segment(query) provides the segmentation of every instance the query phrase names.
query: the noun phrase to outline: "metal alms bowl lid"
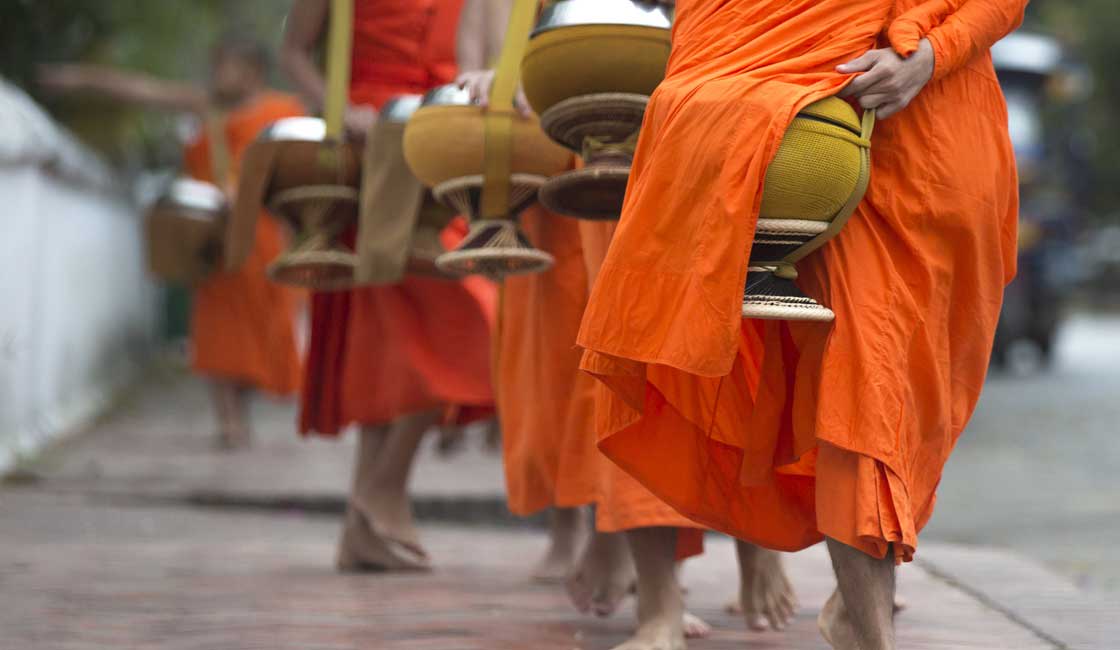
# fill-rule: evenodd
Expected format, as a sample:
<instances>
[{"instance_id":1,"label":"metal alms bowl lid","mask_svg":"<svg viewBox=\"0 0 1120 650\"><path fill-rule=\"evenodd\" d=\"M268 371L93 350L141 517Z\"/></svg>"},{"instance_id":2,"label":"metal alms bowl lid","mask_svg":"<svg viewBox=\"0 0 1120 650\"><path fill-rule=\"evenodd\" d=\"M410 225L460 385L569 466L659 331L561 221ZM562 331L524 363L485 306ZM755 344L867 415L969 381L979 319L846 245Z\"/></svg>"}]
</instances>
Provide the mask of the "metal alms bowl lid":
<instances>
[{"instance_id":1,"label":"metal alms bowl lid","mask_svg":"<svg viewBox=\"0 0 1120 650\"><path fill-rule=\"evenodd\" d=\"M439 106L467 106L476 105L478 102L472 101L469 90L462 88L456 84L452 83L436 87L425 94L421 103L422 107Z\"/></svg>"},{"instance_id":2,"label":"metal alms bowl lid","mask_svg":"<svg viewBox=\"0 0 1120 650\"><path fill-rule=\"evenodd\" d=\"M173 181L158 201L160 205L203 212L211 212L216 213L224 211L227 207L227 200L221 189L211 183L183 177Z\"/></svg>"},{"instance_id":3,"label":"metal alms bowl lid","mask_svg":"<svg viewBox=\"0 0 1120 650\"><path fill-rule=\"evenodd\" d=\"M410 94L396 96L389 100L382 108L379 114L380 118L390 122L401 123L407 122L412 115L421 105L423 98L421 95Z\"/></svg>"},{"instance_id":4,"label":"metal alms bowl lid","mask_svg":"<svg viewBox=\"0 0 1120 650\"><path fill-rule=\"evenodd\" d=\"M583 25L629 25L668 29L672 26L674 8L660 3L638 0L557 0L544 8L533 32L534 36L543 32L558 28Z\"/></svg>"},{"instance_id":5,"label":"metal alms bowl lid","mask_svg":"<svg viewBox=\"0 0 1120 650\"><path fill-rule=\"evenodd\" d=\"M263 130L257 140L261 142L298 141L323 142L326 138L326 124L323 119L312 117L292 117L278 120L272 123Z\"/></svg>"}]
</instances>

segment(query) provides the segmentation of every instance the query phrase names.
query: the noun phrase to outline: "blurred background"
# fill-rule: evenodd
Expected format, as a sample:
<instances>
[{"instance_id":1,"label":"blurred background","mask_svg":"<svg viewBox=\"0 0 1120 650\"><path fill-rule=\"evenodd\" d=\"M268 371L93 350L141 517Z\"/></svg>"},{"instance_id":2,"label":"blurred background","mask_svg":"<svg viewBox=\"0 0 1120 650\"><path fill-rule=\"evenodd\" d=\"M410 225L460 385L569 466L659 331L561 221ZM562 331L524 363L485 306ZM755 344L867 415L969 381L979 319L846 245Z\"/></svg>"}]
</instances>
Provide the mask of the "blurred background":
<instances>
[{"instance_id":1,"label":"blurred background","mask_svg":"<svg viewBox=\"0 0 1120 650\"><path fill-rule=\"evenodd\" d=\"M0 237L0 407L0 471L19 467L47 444L107 413L165 351L174 349L185 335L188 293L183 287L158 285L146 276L140 225L144 206L179 166L182 144L198 124L85 97L56 98L36 87L36 65L45 62L82 61L116 65L174 79L204 81L210 42L228 30L248 30L275 47L280 38L287 0L0 0L0 190L7 212ZM1120 241L1120 66L1115 52L1120 19L1114 0L1034 1L1023 29L998 45L993 54L1008 99L1011 131L1022 176L1020 274L1008 291L988 385L977 414L948 468L928 538L1015 548L1041 560L1088 587L1120 591L1120 565L1110 555L1120 541ZM294 437L283 423L292 413L283 409L269 421L279 423L276 437Z\"/></svg>"}]
</instances>

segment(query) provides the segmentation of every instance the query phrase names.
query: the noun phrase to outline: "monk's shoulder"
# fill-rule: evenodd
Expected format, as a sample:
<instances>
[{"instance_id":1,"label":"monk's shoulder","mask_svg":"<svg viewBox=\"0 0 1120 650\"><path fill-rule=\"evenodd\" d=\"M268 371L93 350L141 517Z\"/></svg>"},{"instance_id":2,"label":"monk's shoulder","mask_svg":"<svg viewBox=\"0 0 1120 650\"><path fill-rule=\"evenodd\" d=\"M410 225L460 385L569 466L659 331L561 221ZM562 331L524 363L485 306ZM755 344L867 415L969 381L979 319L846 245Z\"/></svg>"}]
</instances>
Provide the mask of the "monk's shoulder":
<instances>
[{"instance_id":1,"label":"monk's shoulder","mask_svg":"<svg viewBox=\"0 0 1120 650\"><path fill-rule=\"evenodd\" d=\"M301 101L294 95L278 91L267 91L257 103L256 111L263 117L274 120L289 117L305 115L306 111Z\"/></svg>"}]
</instances>

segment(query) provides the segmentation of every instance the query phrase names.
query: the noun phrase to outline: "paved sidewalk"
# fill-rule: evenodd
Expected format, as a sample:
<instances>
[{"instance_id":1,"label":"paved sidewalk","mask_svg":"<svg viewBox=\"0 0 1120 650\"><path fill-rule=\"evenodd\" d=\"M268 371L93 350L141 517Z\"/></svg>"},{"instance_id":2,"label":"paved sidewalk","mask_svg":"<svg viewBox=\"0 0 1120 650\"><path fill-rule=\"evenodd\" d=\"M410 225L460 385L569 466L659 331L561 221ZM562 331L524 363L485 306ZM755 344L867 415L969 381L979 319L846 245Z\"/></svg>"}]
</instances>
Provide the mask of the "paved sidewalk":
<instances>
[{"instance_id":1,"label":"paved sidewalk","mask_svg":"<svg viewBox=\"0 0 1120 650\"><path fill-rule=\"evenodd\" d=\"M529 584L526 575L545 544L540 531L510 527L502 506L500 461L473 441L466 452L448 461L426 449L414 481L427 522L423 534L439 568L433 575L336 576L330 566L349 467L350 442L299 441L292 432L293 408L269 402L257 405L258 444L251 452L220 454L210 448L211 421L202 391L193 381L157 376L113 416L23 468L0 489L0 650L83 650L95 648L166 648L174 650L479 649L607 650L625 638L633 623L631 607L609 620L586 619L572 612L559 588ZM919 561L901 569L900 590L911 606L899 619L900 648L921 650L975 648L1115 650L1120 647L1120 603L1083 592L1030 561L1002 550L923 543ZM833 583L827 557L820 546L788 557L788 565L804 606L793 626L783 634L750 634L720 607L735 593L733 548L727 539L712 536L706 554L685 567L690 608L717 626L713 638L692 642L692 649L825 649L813 622Z\"/></svg>"},{"instance_id":2,"label":"paved sidewalk","mask_svg":"<svg viewBox=\"0 0 1120 650\"><path fill-rule=\"evenodd\" d=\"M300 438L295 431L297 414L294 404L261 397L254 403L253 416L256 438L251 450L228 453L215 451L213 441L214 423L203 385L177 372L157 373L109 417L22 467L17 478L34 482L42 489L57 493L72 492L157 500L184 501L201 505L256 507L341 512L345 503L355 439L351 433L336 439ZM436 454L434 435L428 438L413 474L413 484L419 515L426 519L517 523L506 510L500 451L485 451L481 431L471 430L464 446L449 460Z\"/></svg>"},{"instance_id":3,"label":"paved sidewalk","mask_svg":"<svg viewBox=\"0 0 1120 650\"><path fill-rule=\"evenodd\" d=\"M529 563L541 552L544 540L536 532L432 525L423 532L439 567L432 575L338 576L329 569L336 524L332 518L299 514L229 512L204 508L122 506L105 499L8 489L0 500L0 520L7 523L0 532L0 647L23 650L80 650L103 648L325 650L329 649L444 650L606 650L625 638L632 625L632 606L606 621L582 617L572 611L558 587L533 585L526 579ZM954 582L917 566L902 569L900 590L911 606L899 619L900 648L1044 650L1059 648L1115 648L1116 622L1107 621L1078 640L1067 640L971 593ZM788 565L804 606L791 627L784 634L750 634L720 607L734 593L733 550L727 539L711 539L706 555L686 565L689 607L717 627L712 638L691 643L694 650L825 650L813 622L832 586L830 566L821 546L790 557ZM998 553L932 546L926 555L950 566L961 552L982 558L996 580L1005 557ZM1093 604L1071 592L1057 606L1076 613ZM1048 575L1031 590L1053 590L1054 579Z\"/></svg>"}]
</instances>

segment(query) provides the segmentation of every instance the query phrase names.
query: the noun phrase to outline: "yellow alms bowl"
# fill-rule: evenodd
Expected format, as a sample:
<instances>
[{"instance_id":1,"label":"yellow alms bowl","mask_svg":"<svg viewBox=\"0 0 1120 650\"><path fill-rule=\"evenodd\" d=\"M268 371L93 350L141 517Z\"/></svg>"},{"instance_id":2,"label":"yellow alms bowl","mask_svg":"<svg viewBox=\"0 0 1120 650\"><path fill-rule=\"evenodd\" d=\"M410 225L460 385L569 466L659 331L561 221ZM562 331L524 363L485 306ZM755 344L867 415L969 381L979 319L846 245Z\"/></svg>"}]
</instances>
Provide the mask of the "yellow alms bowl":
<instances>
[{"instance_id":1,"label":"yellow alms bowl","mask_svg":"<svg viewBox=\"0 0 1120 650\"><path fill-rule=\"evenodd\" d=\"M760 212L761 219L796 219L816 221L831 221L855 191L861 171L862 149L870 145L860 137L861 123L854 109L843 100L833 97L816 102L802 110L789 127L776 155L767 170Z\"/></svg>"},{"instance_id":2,"label":"yellow alms bowl","mask_svg":"<svg viewBox=\"0 0 1120 650\"><path fill-rule=\"evenodd\" d=\"M413 115L404 132L404 152L407 163L417 178L427 186L432 187L452 179L484 174L485 138L484 108L476 106L450 105L435 105L421 108ZM514 118L511 173L551 176L568 169L572 153L551 141L541 129L536 118Z\"/></svg>"},{"instance_id":3,"label":"yellow alms bowl","mask_svg":"<svg viewBox=\"0 0 1120 650\"><path fill-rule=\"evenodd\" d=\"M537 114L541 114L559 102L569 98L598 93L629 93L650 95L663 78L670 50L670 30L654 27L630 25L578 25L551 29L537 34L530 40L521 68L523 88L530 105Z\"/></svg>"}]
</instances>

